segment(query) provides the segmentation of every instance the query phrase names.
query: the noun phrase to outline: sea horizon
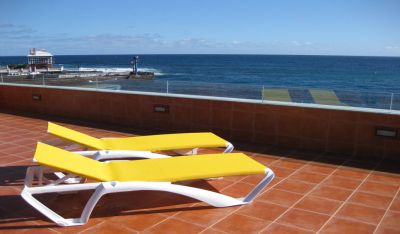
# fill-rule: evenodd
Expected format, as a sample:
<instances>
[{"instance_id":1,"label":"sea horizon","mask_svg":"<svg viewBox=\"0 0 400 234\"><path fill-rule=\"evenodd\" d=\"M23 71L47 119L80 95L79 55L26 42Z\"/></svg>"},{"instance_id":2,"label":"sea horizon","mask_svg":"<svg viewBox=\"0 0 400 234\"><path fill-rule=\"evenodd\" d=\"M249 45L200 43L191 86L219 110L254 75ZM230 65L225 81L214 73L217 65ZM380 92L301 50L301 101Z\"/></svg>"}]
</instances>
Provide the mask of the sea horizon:
<instances>
[{"instance_id":1,"label":"sea horizon","mask_svg":"<svg viewBox=\"0 0 400 234\"><path fill-rule=\"evenodd\" d=\"M138 54L132 53L94 53L92 54L52 54L55 56L110 56L117 55L115 56L121 55L125 56L126 55L139 55L137 56L144 55L172 55L170 56L179 55L216 55L214 56L223 55L221 56L228 55L234 55L241 56L239 55L250 56L310 56L333 57L373 57L396 58L400 58L400 56L380 55L356 55L336 54L332 54L334 55L328 54L275 54L259 53L261 54L255 53L136 53ZM0 55L0 59L2 57L25 57L28 55Z\"/></svg>"}]
</instances>

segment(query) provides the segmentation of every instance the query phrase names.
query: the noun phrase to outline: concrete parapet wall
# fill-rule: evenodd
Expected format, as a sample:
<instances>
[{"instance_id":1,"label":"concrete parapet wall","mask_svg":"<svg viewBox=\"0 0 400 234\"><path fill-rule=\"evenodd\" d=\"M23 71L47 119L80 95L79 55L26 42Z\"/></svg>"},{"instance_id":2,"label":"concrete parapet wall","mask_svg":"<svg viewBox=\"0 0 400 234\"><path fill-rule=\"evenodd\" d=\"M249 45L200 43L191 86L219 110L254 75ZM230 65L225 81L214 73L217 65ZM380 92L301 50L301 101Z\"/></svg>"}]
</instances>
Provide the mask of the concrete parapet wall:
<instances>
[{"instance_id":1,"label":"concrete parapet wall","mask_svg":"<svg viewBox=\"0 0 400 234\"><path fill-rule=\"evenodd\" d=\"M52 88L0 85L0 109L91 121L129 126L135 128L155 130L160 133L174 132L210 131L234 142L254 143L292 149L330 153L334 155L355 156L361 159L376 160L383 158L389 158L400 162L400 138L394 139L375 136L376 127L400 129L400 115L394 114L374 113L340 110L264 104L190 98L111 92L102 92ZM166 107L167 112L154 112L155 106Z\"/></svg>"}]
</instances>

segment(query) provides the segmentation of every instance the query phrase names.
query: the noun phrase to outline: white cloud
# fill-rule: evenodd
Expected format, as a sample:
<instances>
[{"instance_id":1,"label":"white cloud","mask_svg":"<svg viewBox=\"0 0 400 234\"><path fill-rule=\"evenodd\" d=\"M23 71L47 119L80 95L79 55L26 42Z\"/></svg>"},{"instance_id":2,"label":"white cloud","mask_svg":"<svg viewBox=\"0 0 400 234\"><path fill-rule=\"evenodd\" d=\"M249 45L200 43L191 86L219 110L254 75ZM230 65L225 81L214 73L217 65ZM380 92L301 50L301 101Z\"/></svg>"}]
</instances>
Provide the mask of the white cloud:
<instances>
[{"instance_id":1,"label":"white cloud","mask_svg":"<svg viewBox=\"0 0 400 234\"><path fill-rule=\"evenodd\" d=\"M330 44L298 40L286 41L281 41L272 39L267 41L244 41L236 39L232 40L220 41L202 37L190 37L178 39L167 39L161 35L156 33L152 33L136 34L127 32L123 34L108 33L88 35L73 35L65 33L43 34L23 25L7 24L0 24L0 56L9 55L25 55L31 47L42 48L46 48L54 54L127 54L153 53L156 54L203 53L240 54L324 54L328 55L343 54L356 54L363 55L363 48L353 46L341 47L335 44ZM375 50L372 55L399 55L400 51L400 46L396 45L391 45Z\"/></svg>"},{"instance_id":2,"label":"white cloud","mask_svg":"<svg viewBox=\"0 0 400 234\"><path fill-rule=\"evenodd\" d=\"M395 51L400 51L400 46L386 46L385 48L386 50Z\"/></svg>"},{"instance_id":3,"label":"white cloud","mask_svg":"<svg viewBox=\"0 0 400 234\"><path fill-rule=\"evenodd\" d=\"M0 38L19 39L17 38L24 37L29 37L33 35L36 31L32 29L22 25L8 24L0 24Z\"/></svg>"},{"instance_id":4,"label":"white cloud","mask_svg":"<svg viewBox=\"0 0 400 234\"><path fill-rule=\"evenodd\" d=\"M301 41L293 40L292 42L291 40L291 45L296 46L300 46L298 47L305 46L310 46L314 45L314 43L306 41L305 42Z\"/></svg>"}]
</instances>

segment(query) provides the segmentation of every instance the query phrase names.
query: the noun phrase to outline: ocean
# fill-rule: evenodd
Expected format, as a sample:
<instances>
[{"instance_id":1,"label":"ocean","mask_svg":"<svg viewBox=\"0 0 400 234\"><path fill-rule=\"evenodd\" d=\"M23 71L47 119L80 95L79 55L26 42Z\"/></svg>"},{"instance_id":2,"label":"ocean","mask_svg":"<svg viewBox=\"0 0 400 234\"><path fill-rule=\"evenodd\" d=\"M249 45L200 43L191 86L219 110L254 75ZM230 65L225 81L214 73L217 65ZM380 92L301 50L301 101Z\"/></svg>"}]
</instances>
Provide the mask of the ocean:
<instances>
[{"instance_id":1,"label":"ocean","mask_svg":"<svg viewBox=\"0 0 400 234\"><path fill-rule=\"evenodd\" d=\"M313 56L291 55L139 55L139 71L153 71L156 75L156 80L180 81L227 84L258 85L270 87L297 88L311 88L337 90L345 90L363 92L379 92L400 93L400 57L372 57L350 56ZM130 70L133 55L61 55L54 57L56 66L62 65L68 69L94 69L109 71L125 71ZM13 57L0 57L0 65L22 63L27 63L25 56L17 56Z\"/></svg>"}]
</instances>

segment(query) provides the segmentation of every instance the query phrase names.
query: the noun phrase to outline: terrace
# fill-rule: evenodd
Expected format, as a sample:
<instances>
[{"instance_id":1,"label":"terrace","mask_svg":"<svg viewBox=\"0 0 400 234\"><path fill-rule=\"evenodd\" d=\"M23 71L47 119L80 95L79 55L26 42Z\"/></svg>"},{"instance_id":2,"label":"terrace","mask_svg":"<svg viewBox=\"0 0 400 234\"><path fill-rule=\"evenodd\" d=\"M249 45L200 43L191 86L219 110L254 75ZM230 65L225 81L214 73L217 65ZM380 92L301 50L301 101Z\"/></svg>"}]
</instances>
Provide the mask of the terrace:
<instances>
[{"instance_id":1,"label":"terrace","mask_svg":"<svg viewBox=\"0 0 400 234\"><path fill-rule=\"evenodd\" d=\"M136 233L295 233L400 233L400 181L399 168L400 142L398 138L390 138L375 136L376 128L395 130L400 128L400 115L397 111L341 107L297 105L274 102L261 103L236 99L187 96L56 87L2 84L0 91L0 232L90 233L101 232ZM45 133L47 121L53 121L98 137L114 137L172 132L211 131L233 142L237 152L243 152L274 170L276 178L251 205L226 208L215 208L182 196L156 192L132 192L108 195L101 200L87 225L76 227L58 227L28 205L20 196L27 166L31 165L36 142L40 141L61 147L66 146L66 143ZM260 179L256 176L247 176L192 182L199 187L219 191L225 194L241 197ZM90 193L81 192L76 194L52 194L40 197L45 203L67 217L79 215ZM168 112L156 112L155 107L167 107ZM215 150L203 150L199 153L209 153Z\"/></svg>"}]
</instances>

